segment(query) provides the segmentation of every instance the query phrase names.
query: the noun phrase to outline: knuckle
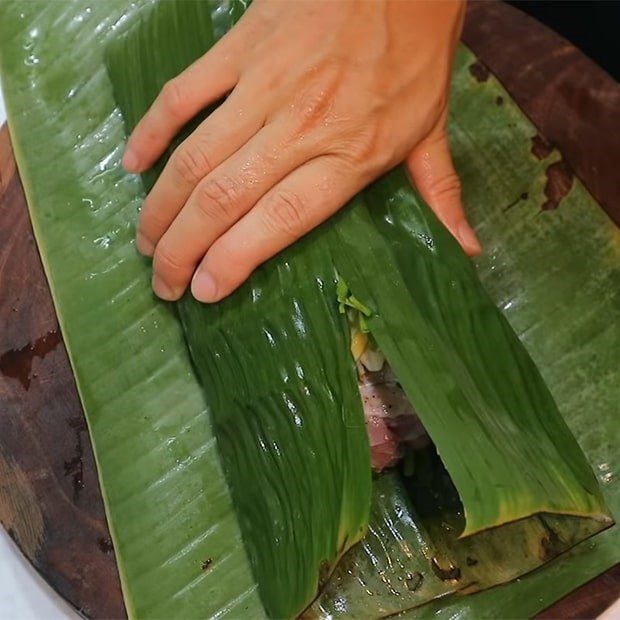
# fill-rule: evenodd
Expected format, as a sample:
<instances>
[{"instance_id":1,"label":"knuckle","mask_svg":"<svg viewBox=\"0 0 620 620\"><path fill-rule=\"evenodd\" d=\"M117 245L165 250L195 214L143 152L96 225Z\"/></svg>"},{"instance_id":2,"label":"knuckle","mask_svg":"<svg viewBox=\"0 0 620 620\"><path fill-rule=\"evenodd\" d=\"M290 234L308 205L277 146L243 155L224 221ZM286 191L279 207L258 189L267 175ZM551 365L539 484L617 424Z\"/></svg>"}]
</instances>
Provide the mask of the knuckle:
<instances>
[{"instance_id":1,"label":"knuckle","mask_svg":"<svg viewBox=\"0 0 620 620\"><path fill-rule=\"evenodd\" d=\"M183 260L178 252L169 246L167 242L163 241L158 244L154 255L153 264L154 270L160 273L170 276L181 272L184 268Z\"/></svg>"},{"instance_id":2,"label":"knuckle","mask_svg":"<svg viewBox=\"0 0 620 620\"><path fill-rule=\"evenodd\" d=\"M235 207L237 195L237 186L233 179L225 177L206 180L200 188L197 204L199 209L207 218L229 223L235 217Z\"/></svg>"},{"instance_id":3,"label":"knuckle","mask_svg":"<svg viewBox=\"0 0 620 620\"><path fill-rule=\"evenodd\" d=\"M363 163L375 156L379 149L380 139L379 132L370 124L363 129L356 132L349 140L348 148L353 161L358 164Z\"/></svg>"},{"instance_id":4,"label":"knuckle","mask_svg":"<svg viewBox=\"0 0 620 620\"><path fill-rule=\"evenodd\" d=\"M304 202L296 192L285 190L279 190L268 203L265 214L265 224L268 230L275 234L279 234L283 233L293 238L298 238L306 231L307 214Z\"/></svg>"},{"instance_id":5,"label":"knuckle","mask_svg":"<svg viewBox=\"0 0 620 620\"><path fill-rule=\"evenodd\" d=\"M177 174L182 180L191 185L195 185L207 174L211 171L211 166L207 155L204 148L198 145L188 144L182 144L175 152L172 163Z\"/></svg>"},{"instance_id":6,"label":"knuckle","mask_svg":"<svg viewBox=\"0 0 620 620\"><path fill-rule=\"evenodd\" d=\"M181 81L177 78L174 78L165 83L161 91L161 100L167 112L171 114L175 117L180 117L182 114L186 98Z\"/></svg>"},{"instance_id":7,"label":"knuckle","mask_svg":"<svg viewBox=\"0 0 620 620\"><path fill-rule=\"evenodd\" d=\"M161 206L152 201L150 193L144 200L138 219L138 228L151 239L158 239L166 230L170 224L170 218Z\"/></svg>"},{"instance_id":8,"label":"knuckle","mask_svg":"<svg viewBox=\"0 0 620 620\"><path fill-rule=\"evenodd\" d=\"M340 76L338 71L328 67L323 67L317 75L309 75L307 85L295 96L291 109L298 134L303 133L328 119L332 116L338 90L340 86Z\"/></svg>"},{"instance_id":9,"label":"knuckle","mask_svg":"<svg viewBox=\"0 0 620 620\"><path fill-rule=\"evenodd\" d=\"M299 118L303 121L320 121L328 114L332 106L333 94L328 90L320 88L316 88L305 93L301 96L296 109Z\"/></svg>"},{"instance_id":10,"label":"knuckle","mask_svg":"<svg viewBox=\"0 0 620 620\"><path fill-rule=\"evenodd\" d=\"M161 210L155 207L153 203L148 202L149 198L147 197L144 202L138 218L138 227L142 233L152 240L158 239L169 226L170 221Z\"/></svg>"},{"instance_id":11,"label":"knuckle","mask_svg":"<svg viewBox=\"0 0 620 620\"><path fill-rule=\"evenodd\" d=\"M367 123L363 129L355 131L345 138L336 153L342 161L354 170L360 171L367 175L375 176L386 170L395 159L395 155L389 147L391 141L384 139L380 130L371 123Z\"/></svg>"},{"instance_id":12,"label":"knuckle","mask_svg":"<svg viewBox=\"0 0 620 620\"><path fill-rule=\"evenodd\" d=\"M438 198L456 198L460 197L461 191L461 183L459 178L455 172L452 171L448 173L432 180L429 188L430 194Z\"/></svg>"}]
</instances>

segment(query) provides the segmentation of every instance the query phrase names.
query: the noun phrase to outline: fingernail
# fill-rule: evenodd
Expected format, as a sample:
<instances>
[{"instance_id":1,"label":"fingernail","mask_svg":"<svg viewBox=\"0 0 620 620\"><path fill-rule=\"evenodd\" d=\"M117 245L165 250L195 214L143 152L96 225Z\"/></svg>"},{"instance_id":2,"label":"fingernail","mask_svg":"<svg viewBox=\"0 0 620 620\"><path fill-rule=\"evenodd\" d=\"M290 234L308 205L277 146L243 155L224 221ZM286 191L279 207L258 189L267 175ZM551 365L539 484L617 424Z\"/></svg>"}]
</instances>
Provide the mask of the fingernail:
<instances>
[{"instance_id":1,"label":"fingernail","mask_svg":"<svg viewBox=\"0 0 620 620\"><path fill-rule=\"evenodd\" d=\"M134 173L139 171L139 160L137 155L132 149L128 148L125 152L123 157L122 162L123 167L127 172Z\"/></svg>"},{"instance_id":2,"label":"fingernail","mask_svg":"<svg viewBox=\"0 0 620 620\"><path fill-rule=\"evenodd\" d=\"M464 250L471 255L477 255L481 253L481 245L474 231L470 226L467 221L463 220L459 225L457 235L460 242Z\"/></svg>"},{"instance_id":3,"label":"fingernail","mask_svg":"<svg viewBox=\"0 0 620 620\"><path fill-rule=\"evenodd\" d=\"M141 254L145 256L153 256L155 248L154 244L140 232L136 232L136 247Z\"/></svg>"},{"instance_id":4,"label":"fingernail","mask_svg":"<svg viewBox=\"0 0 620 620\"><path fill-rule=\"evenodd\" d=\"M217 284L213 276L206 270L200 270L195 275L192 281L191 290L194 297L199 301L205 303L213 302L217 300Z\"/></svg>"},{"instance_id":5,"label":"fingernail","mask_svg":"<svg viewBox=\"0 0 620 620\"><path fill-rule=\"evenodd\" d=\"M170 286L168 286L164 280L157 275L155 273L152 278L152 287L155 294L160 298L167 301L175 301L178 297Z\"/></svg>"}]
</instances>

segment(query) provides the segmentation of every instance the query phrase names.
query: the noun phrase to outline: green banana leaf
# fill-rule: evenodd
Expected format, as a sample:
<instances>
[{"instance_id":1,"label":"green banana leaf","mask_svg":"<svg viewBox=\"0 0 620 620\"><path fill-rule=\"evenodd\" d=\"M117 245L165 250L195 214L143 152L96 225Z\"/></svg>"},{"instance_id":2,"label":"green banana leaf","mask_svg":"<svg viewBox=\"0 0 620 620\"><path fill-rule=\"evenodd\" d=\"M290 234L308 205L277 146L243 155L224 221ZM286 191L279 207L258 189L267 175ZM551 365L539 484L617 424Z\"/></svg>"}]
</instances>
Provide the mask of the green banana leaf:
<instances>
[{"instance_id":1,"label":"green banana leaf","mask_svg":"<svg viewBox=\"0 0 620 620\"><path fill-rule=\"evenodd\" d=\"M458 491L465 510L464 536L541 512L600 516L606 513L595 478L534 365L503 316L490 301L458 244L411 188L403 170L398 169L374 183L335 218L331 249L335 264L357 299L372 311L366 321L430 435Z\"/></svg>"},{"instance_id":2,"label":"green banana leaf","mask_svg":"<svg viewBox=\"0 0 620 620\"><path fill-rule=\"evenodd\" d=\"M220 464L201 389L194 377L179 323L169 306L157 303L149 289L149 264L137 259L133 245L134 223L142 192L140 180L126 176L119 165L125 134L103 61L104 47L146 3L111 2L10 2L0 5L1 72L12 140L32 217L32 221L91 434L128 615L152 618L261 617L263 613ZM212 559L207 571L201 563Z\"/></svg>"},{"instance_id":3,"label":"green banana leaf","mask_svg":"<svg viewBox=\"0 0 620 620\"><path fill-rule=\"evenodd\" d=\"M131 246L131 224L141 189L118 169L123 126L114 105L102 62L102 47L125 29L133 11L113 1L105 5L5 3L1 9L1 65L13 137L35 227L91 428L129 611L137 615L202 617L228 611L233 615L259 616L260 608L205 416L203 399L192 376L176 320L148 294L148 266L137 258ZM462 51L456 70L452 128L455 150L467 197L476 202L471 211L488 250L478 269L488 289L527 344L568 421L600 475L612 512L619 508L613 476L618 466L611 445L618 428L613 416L618 398L612 322L617 315L618 261L616 230L577 183L558 211L539 214L547 162L538 162L529 155L529 139L535 132L492 80L481 86L467 74L471 56ZM526 615L618 560L617 529L612 527L542 571L509 586L442 605L442 613L462 615ZM60 51L41 36L52 24L72 39L80 31L79 46ZM503 214L497 207L509 204L527 188L531 199ZM385 516L393 501L380 502L386 493L375 491L374 512ZM230 17L221 8L215 12L220 34ZM211 570L201 572L199 559L214 557ZM548 264L571 267L570 271L545 272ZM412 571L406 587L419 586L419 576ZM494 103L499 92L507 102L500 110ZM557 317L564 317L566 327L558 330ZM74 64L60 63L64 51ZM519 303L510 306L517 290Z\"/></svg>"},{"instance_id":4,"label":"green banana leaf","mask_svg":"<svg viewBox=\"0 0 620 620\"><path fill-rule=\"evenodd\" d=\"M313 599L324 560L330 566L344 547L336 537L342 525L325 481L336 482L335 500L358 478L367 482L368 459L344 466L333 454L348 456L349 447L366 442L346 333L349 329L337 315L334 265L345 276L357 298L378 312L367 321L421 416L453 476L465 508L465 535L543 512L604 516L604 508L595 478L536 369L505 320L485 294L461 248L414 193L404 173L396 171L375 183L330 223L259 270L241 290L217 306L199 305L188 295L181 305L181 316L197 370L203 385L263 601L270 615L285 618L300 611ZM109 64L117 98L131 130L166 82L201 54L206 38L197 18L204 4L185 2L178 8L172 3L162 4L134 30L110 46ZM601 528L567 519L552 525L541 517L488 533L474 541L457 544L443 528L435 528L436 548L443 548L444 569L436 571L469 592L516 577ZM348 613L357 602L384 615L427 602L427 587L388 605L379 596L369 605L365 591L348 585L359 583L359 568L354 562L347 567L352 579L337 577L328 594L342 607L342 591L348 590ZM333 429L331 421L338 418L343 410L357 414L352 423ZM318 532L327 533L333 541L316 555ZM358 495L357 513L365 517L364 496ZM315 387L328 385L328 398L321 399ZM460 534L464 530L462 518L452 529ZM333 606L321 596L322 612ZM150 174L145 181L149 189L155 179ZM467 556L453 562L465 548ZM314 467L318 455L323 467Z\"/></svg>"}]
</instances>

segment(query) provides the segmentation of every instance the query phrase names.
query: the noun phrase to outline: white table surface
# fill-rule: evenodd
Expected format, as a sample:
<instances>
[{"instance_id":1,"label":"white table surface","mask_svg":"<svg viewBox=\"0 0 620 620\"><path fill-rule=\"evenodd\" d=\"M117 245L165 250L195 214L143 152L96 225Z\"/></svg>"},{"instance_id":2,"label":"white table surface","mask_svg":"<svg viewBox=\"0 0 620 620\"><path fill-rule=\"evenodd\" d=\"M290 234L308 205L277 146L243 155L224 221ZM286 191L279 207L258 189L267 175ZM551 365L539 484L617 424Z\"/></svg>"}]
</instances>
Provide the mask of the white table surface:
<instances>
[{"instance_id":1,"label":"white table surface","mask_svg":"<svg viewBox=\"0 0 620 620\"><path fill-rule=\"evenodd\" d=\"M42 579L24 558L4 530L0 526L0 620L74 620L79 617ZM600 618L602 620L620 620L620 600ZM6 121L6 114L1 89L0 92L0 126Z\"/></svg>"},{"instance_id":2,"label":"white table surface","mask_svg":"<svg viewBox=\"0 0 620 620\"><path fill-rule=\"evenodd\" d=\"M0 620L75 620L79 617L44 581L21 554L16 546L5 531L0 526Z\"/></svg>"}]
</instances>

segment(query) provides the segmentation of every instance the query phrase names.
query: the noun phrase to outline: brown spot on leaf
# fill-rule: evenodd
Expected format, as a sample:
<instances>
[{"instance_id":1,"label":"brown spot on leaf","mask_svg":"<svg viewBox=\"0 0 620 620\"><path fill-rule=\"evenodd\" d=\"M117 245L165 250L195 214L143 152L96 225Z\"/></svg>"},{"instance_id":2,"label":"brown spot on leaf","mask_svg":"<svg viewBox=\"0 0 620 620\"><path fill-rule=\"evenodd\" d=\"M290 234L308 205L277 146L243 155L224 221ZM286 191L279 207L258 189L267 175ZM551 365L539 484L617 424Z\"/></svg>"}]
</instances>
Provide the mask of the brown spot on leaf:
<instances>
[{"instance_id":1,"label":"brown spot on leaf","mask_svg":"<svg viewBox=\"0 0 620 620\"><path fill-rule=\"evenodd\" d=\"M504 211L508 211L509 210L516 205L521 201L523 201L527 200L529 196L528 192L522 192L519 197L515 198L512 202L506 205L503 209Z\"/></svg>"},{"instance_id":2,"label":"brown spot on leaf","mask_svg":"<svg viewBox=\"0 0 620 620\"><path fill-rule=\"evenodd\" d=\"M563 549L563 543L557 533L546 521L543 516L539 516L539 520L546 532L546 535L541 538L539 552L539 556L542 561L546 562L557 556Z\"/></svg>"},{"instance_id":3,"label":"brown spot on leaf","mask_svg":"<svg viewBox=\"0 0 620 620\"><path fill-rule=\"evenodd\" d=\"M545 185L544 192L547 199L542 206L542 210L553 210L557 208L570 191L573 183L573 172L565 161L562 159L549 165L546 170L546 176L547 180Z\"/></svg>"},{"instance_id":4,"label":"brown spot on leaf","mask_svg":"<svg viewBox=\"0 0 620 620\"><path fill-rule=\"evenodd\" d=\"M479 60L477 60L469 66L469 70L471 75L479 82L485 82L488 80L490 73L489 69Z\"/></svg>"},{"instance_id":5,"label":"brown spot on leaf","mask_svg":"<svg viewBox=\"0 0 620 620\"><path fill-rule=\"evenodd\" d=\"M416 571L412 573L408 573L405 579L405 584L408 590L413 592L417 590L422 585L424 577L421 573Z\"/></svg>"},{"instance_id":6,"label":"brown spot on leaf","mask_svg":"<svg viewBox=\"0 0 620 620\"><path fill-rule=\"evenodd\" d=\"M495 102L497 106L502 106L504 102L504 100L502 96L497 96Z\"/></svg>"},{"instance_id":7,"label":"brown spot on leaf","mask_svg":"<svg viewBox=\"0 0 620 620\"><path fill-rule=\"evenodd\" d=\"M466 562L467 566L471 567L477 565L479 561L474 558L468 556L467 558L466 556Z\"/></svg>"},{"instance_id":8,"label":"brown spot on leaf","mask_svg":"<svg viewBox=\"0 0 620 620\"><path fill-rule=\"evenodd\" d=\"M21 348L7 351L0 356L0 372L6 376L18 380L27 391L29 387L32 379L30 374L34 358L38 357L42 359L57 346L60 341L60 335L58 331L52 330L43 336Z\"/></svg>"},{"instance_id":9,"label":"brown spot on leaf","mask_svg":"<svg viewBox=\"0 0 620 620\"><path fill-rule=\"evenodd\" d=\"M211 558L207 558L201 562L201 569L204 571L208 570L210 567L213 561L213 559Z\"/></svg>"},{"instance_id":10,"label":"brown spot on leaf","mask_svg":"<svg viewBox=\"0 0 620 620\"><path fill-rule=\"evenodd\" d=\"M542 160L549 156L553 150L553 146L542 136L539 133L531 138L532 145L531 152L538 160Z\"/></svg>"},{"instance_id":11,"label":"brown spot on leaf","mask_svg":"<svg viewBox=\"0 0 620 620\"><path fill-rule=\"evenodd\" d=\"M461 576L461 571L459 567L455 566L451 563L446 567L442 566L436 558L432 558L431 567L433 571L437 577L444 581L451 580L458 580Z\"/></svg>"},{"instance_id":12,"label":"brown spot on leaf","mask_svg":"<svg viewBox=\"0 0 620 620\"><path fill-rule=\"evenodd\" d=\"M17 464L6 460L0 455L0 522L5 528L30 560L34 559L43 541L44 520L36 496L26 475Z\"/></svg>"}]
</instances>

